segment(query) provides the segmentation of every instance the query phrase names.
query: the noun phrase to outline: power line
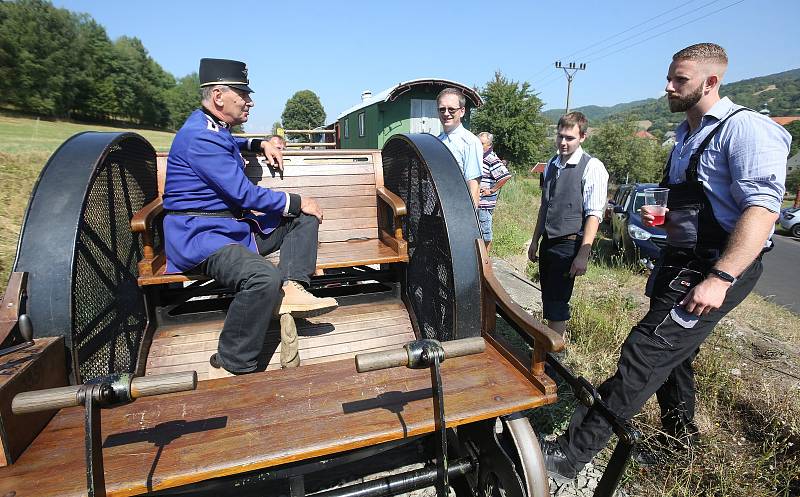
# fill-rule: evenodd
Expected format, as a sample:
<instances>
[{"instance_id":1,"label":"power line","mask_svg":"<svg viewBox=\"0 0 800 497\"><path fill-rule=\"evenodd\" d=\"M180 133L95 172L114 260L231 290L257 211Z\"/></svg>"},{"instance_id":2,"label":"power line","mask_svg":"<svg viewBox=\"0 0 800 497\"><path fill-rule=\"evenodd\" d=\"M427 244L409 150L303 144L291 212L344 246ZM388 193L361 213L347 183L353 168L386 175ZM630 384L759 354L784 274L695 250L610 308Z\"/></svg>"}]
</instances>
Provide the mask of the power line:
<instances>
[{"instance_id":1,"label":"power line","mask_svg":"<svg viewBox=\"0 0 800 497\"><path fill-rule=\"evenodd\" d=\"M696 19L684 23L680 25L666 30L651 36L638 41L637 44L644 42L684 27L684 26L698 22L711 15L722 11L742 3L747 0L739 0L726 6L708 13ZM594 59L590 62L595 62L603 59L615 54L633 47L634 43Z\"/></svg>"},{"instance_id":2,"label":"power line","mask_svg":"<svg viewBox=\"0 0 800 497\"><path fill-rule=\"evenodd\" d=\"M672 18L648 28L646 31L643 31L622 39L612 44L584 55L583 58L588 58L594 55L601 53L606 50L619 45L660 27L670 24L676 21L683 21L684 17L704 9L709 6L721 0L712 0L712 1L684 14L679 17ZM683 22L674 29L676 29L696 21ZM700 19L710 14L706 14L698 18Z\"/></svg>"},{"instance_id":3,"label":"power line","mask_svg":"<svg viewBox=\"0 0 800 497\"><path fill-rule=\"evenodd\" d=\"M682 9L698 0L690 0L679 6L669 9L623 30L605 38L599 41L586 46L560 59L567 59L577 54L592 48L596 48L605 42L628 32L636 28L646 24L655 19L657 19L671 12ZM537 79L546 79L550 76L538 77L552 67L548 64L532 76L531 83L533 86L537 81ZM711 0L694 11L702 9L721 0ZM621 41L604 48L605 49L618 45ZM644 30L633 37L646 33ZM672 22L677 19L674 18L668 22ZM660 25L654 26L659 27Z\"/></svg>"},{"instance_id":4,"label":"power line","mask_svg":"<svg viewBox=\"0 0 800 497\"><path fill-rule=\"evenodd\" d=\"M653 20L657 19L673 11L681 9L698 0L690 0L685 3L677 7L671 8L624 30L578 50L562 58L563 59L570 58L588 49L596 47L609 40L626 33ZM708 5L715 3L720 0L713 0Z\"/></svg>"}]
</instances>

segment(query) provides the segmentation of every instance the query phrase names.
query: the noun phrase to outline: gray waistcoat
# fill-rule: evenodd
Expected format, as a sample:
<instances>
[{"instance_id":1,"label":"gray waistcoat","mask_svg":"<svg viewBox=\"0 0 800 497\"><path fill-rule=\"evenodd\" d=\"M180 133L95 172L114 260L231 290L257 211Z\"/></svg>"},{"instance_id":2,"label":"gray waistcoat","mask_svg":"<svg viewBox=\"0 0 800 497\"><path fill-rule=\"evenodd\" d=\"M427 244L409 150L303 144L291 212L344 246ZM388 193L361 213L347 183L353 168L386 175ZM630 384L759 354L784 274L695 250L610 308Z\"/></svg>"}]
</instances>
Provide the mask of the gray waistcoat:
<instances>
[{"instance_id":1,"label":"gray waistcoat","mask_svg":"<svg viewBox=\"0 0 800 497\"><path fill-rule=\"evenodd\" d=\"M542 189L543 198L541 208L545 217L544 231L549 239L580 233L582 229L584 216L582 179L587 165L591 157L585 151L580 161L576 164L568 164L558 173L555 161L558 156L554 156L549 162L547 172Z\"/></svg>"}]
</instances>

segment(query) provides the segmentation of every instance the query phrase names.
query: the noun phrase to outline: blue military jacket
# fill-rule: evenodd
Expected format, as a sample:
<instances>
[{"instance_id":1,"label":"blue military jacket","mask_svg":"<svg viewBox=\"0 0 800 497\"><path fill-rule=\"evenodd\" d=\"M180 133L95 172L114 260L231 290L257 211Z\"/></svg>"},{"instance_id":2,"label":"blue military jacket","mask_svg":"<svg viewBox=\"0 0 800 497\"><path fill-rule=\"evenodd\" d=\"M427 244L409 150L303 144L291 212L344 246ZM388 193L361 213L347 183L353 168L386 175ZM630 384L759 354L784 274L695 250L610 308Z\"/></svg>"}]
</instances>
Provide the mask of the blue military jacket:
<instances>
[{"instance_id":1,"label":"blue military jacket","mask_svg":"<svg viewBox=\"0 0 800 497\"><path fill-rule=\"evenodd\" d=\"M251 209L261 213L256 223L251 219L195 216L170 214L164 217L165 250L167 259L166 273L182 272L195 267L220 248L229 244L240 244L257 253L253 232L257 229L265 233L274 230L287 210L288 194L256 186L245 176L243 159L240 152L248 147L247 139L233 137L225 125L199 108L190 115L174 139L168 156L163 201L164 208L168 210L232 211L236 213Z\"/></svg>"}]
</instances>

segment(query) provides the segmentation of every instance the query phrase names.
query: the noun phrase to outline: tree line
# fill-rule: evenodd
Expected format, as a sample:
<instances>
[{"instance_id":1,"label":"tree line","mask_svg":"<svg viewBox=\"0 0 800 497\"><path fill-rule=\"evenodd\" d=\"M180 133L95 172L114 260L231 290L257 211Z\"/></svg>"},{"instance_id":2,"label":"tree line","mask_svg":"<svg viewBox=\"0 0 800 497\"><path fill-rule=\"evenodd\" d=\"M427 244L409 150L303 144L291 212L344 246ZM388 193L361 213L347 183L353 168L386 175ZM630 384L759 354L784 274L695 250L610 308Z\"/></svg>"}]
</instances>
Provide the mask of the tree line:
<instances>
[{"instance_id":1,"label":"tree line","mask_svg":"<svg viewBox=\"0 0 800 497\"><path fill-rule=\"evenodd\" d=\"M554 138L555 125L542 110L543 103L529 83L510 80L497 71L493 80L489 81L479 92L485 104L474 111L471 120L471 130L476 133L484 131L491 132L495 138L495 150L501 158L508 160L512 168L522 172L537 162L545 162L556 153ZM603 161L612 180L617 183L659 181L669 149L661 147L659 141L636 136L637 126L633 119L607 120L597 126L590 122L592 130L582 147L589 153Z\"/></svg>"},{"instance_id":2,"label":"tree line","mask_svg":"<svg viewBox=\"0 0 800 497\"><path fill-rule=\"evenodd\" d=\"M199 80L196 72L178 79L161 67L149 54L139 38L123 36L111 41L104 28L86 14L78 14L56 7L44 0L20 0L12 2L0 2L0 107L44 116L65 117L98 121L123 121L150 127L177 129L192 110L199 106Z\"/></svg>"}]
</instances>

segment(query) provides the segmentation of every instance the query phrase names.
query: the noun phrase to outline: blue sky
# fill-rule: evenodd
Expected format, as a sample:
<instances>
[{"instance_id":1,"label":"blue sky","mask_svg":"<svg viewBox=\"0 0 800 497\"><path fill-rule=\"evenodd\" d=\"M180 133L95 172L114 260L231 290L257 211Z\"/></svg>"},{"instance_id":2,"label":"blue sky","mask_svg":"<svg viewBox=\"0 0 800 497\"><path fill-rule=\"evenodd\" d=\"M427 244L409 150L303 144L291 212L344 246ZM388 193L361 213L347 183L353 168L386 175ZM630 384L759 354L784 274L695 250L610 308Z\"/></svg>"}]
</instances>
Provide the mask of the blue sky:
<instances>
[{"instance_id":1,"label":"blue sky","mask_svg":"<svg viewBox=\"0 0 800 497\"><path fill-rule=\"evenodd\" d=\"M800 67L800 38L797 34L800 0L676 0L648 1L597 0L482 2L444 0L391 2L348 1L262 2L250 1L54 0L55 6L89 14L106 28L111 39L124 35L139 37L154 59L178 78L197 70L201 57L230 58L247 62L256 104L246 130L266 131L280 116L287 99L298 90L311 89L320 97L330 122L345 109L359 102L362 90L380 91L402 81L424 77L452 79L471 86L483 86L498 69L513 80L528 81L545 103L545 109L564 106L567 83L562 71L553 68L553 61L587 63L587 70L578 72L572 87L571 107L613 104L661 95L672 53L692 43L712 41L725 47L731 59L726 80L735 81Z\"/></svg>"}]
</instances>

